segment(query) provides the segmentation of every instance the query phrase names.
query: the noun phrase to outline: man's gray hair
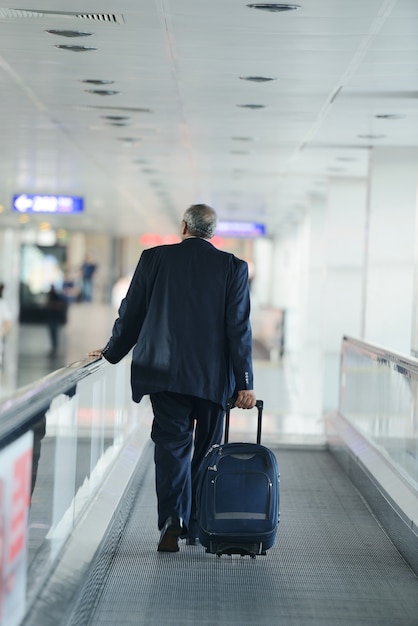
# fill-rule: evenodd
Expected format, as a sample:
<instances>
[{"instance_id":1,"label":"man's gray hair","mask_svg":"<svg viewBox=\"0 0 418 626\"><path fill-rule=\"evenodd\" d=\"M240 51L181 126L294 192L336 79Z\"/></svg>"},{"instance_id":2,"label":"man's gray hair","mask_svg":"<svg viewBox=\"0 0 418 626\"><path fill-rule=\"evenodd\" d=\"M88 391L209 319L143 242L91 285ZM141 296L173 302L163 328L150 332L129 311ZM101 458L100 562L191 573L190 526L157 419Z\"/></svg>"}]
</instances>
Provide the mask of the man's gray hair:
<instances>
[{"instance_id":1,"label":"man's gray hair","mask_svg":"<svg viewBox=\"0 0 418 626\"><path fill-rule=\"evenodd\" d=\"M204 204L196 204L189 207L184 214L183 219L187 226L188 233L193 236L209 239L213 237L215 233L217 225L217 215L214 209Z\"/></svg>"}]
</instances>

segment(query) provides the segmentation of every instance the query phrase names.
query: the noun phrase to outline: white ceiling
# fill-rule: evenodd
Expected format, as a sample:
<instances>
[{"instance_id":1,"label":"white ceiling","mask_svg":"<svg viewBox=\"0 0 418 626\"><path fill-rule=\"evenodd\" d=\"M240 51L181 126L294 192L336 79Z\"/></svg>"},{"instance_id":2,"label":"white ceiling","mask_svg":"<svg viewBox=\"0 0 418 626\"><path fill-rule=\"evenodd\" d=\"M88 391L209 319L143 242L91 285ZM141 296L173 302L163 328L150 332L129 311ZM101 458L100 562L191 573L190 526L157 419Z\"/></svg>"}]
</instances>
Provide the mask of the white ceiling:
<instances>
[{"instance_id":1,"label":"white ceiling","mask_svg":"<svg viewBox=\"0 0 418 626\"><path fill-rule=\"evenodd\" d=\"M85 215L56 218L56 224L75 229L119 234L176 233L182 212L193 202L211 203L222 217L266 222L269 233L277 233L302 215L310 195L326 188L327 179L334 176L367 177L370 146L418 146L418 0L296 0L300 10L278 13L248 7L248 0L121 0L115 2L32 0L0 1L0 206L0 228L17 224L20 216L11 211L11 198L16 193L65 194L85 196ZM115 22L41 12L115 15ZM52 29L86 31L90 36L71 38L45 32ZM88 46L98 49L78 52L60 49L56 45ZM111 126L108 116L126 116L126 126ZM105 96L87 92L91 89L110 89L119 93ZM275 79L264 82L247 81L242 77L266 77ZM115 82L101 86L82 82L97 79ZM13 10L41 11L38 16ZM247 104L265 108L246 108Z\"/></svg>"}]
</instances>

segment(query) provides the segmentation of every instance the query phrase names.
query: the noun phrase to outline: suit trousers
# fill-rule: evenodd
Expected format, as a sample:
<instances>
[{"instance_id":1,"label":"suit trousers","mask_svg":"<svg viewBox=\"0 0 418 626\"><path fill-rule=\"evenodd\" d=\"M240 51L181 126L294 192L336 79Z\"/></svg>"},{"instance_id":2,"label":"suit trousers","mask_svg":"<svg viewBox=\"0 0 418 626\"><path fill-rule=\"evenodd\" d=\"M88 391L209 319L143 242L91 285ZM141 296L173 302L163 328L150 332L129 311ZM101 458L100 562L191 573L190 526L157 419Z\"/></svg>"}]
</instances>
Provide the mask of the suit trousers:
<instances>
[{"instance_id":1,"label":"suit trousers","mask_svg":"<svg viewBox=\"0 0 418 626\"><path fill-rule=\"evenodd\" d=\"M158 507L158 526L161 530L169 516L174 514L181 518L186 528L192 536L196 536L197 513L196 508L196 494L200 479L200 470L207 451L212 445L221 443L223 432L224 410L221 405L198 397L170 392L159 392L150 395L154 416L151 437L155 445L154 453L156 488Z\"/></svg>"}]
</instances>

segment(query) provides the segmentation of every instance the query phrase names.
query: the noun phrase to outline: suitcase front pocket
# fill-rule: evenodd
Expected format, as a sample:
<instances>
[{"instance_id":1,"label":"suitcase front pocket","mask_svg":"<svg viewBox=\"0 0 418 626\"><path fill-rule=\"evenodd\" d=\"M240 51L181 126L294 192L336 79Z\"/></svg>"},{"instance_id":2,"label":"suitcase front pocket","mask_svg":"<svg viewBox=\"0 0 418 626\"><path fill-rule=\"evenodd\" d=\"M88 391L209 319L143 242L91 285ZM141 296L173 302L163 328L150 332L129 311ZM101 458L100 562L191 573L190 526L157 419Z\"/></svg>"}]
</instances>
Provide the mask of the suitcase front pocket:
<instances>
[{"instance_id":1,"label":"suitcase front pocket","mask_svg":"<svg viewBox=\"0 0 418 626\"><path fill-rule=\"evenodd\" d=\"M270 479L265 473L259 472L244 473L240 472L229 472L218 475L212 482L213 488L212 511L214 520L248 521L253 520L269 520L271 511L272 485Z\"/></svg>"}]
</instances>

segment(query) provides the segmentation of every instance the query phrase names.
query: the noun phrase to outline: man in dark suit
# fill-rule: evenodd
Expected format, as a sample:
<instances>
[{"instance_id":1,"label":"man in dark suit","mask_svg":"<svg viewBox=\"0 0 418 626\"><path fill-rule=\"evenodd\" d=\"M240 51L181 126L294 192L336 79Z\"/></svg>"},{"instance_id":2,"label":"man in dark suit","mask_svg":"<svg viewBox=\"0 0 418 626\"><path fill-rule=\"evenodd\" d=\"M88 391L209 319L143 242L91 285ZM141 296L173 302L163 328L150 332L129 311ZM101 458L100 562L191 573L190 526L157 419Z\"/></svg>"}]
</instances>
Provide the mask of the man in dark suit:
<instances>
[{"instance_id":1,"label":"man in dark suit","mask_svg":"<svg viewBox=\"0 0 418 626\"><path fill-rule=\"evenodd\" d=\"M143 252L113 328L112 336L104 350L91 352L91 356L103 355L110 363L117 363L133 348L131 371L132 400L139 402L144 395L149 394L154 415L151 437L155 444L156 485L158 505L158 525L161 532L158 551L178 552L178 538L186 535L191 544L196 536L196 489L199 478L199 469L209 446L221 442L226 398L236 394L235 405L240 408L252 408L256 401L253 385L251 328L249 320L250 306L247 264L233 255L216 249L209 241L216 231L217 217L214 209L202 204L192 206L185 212L181 228L182 243L154 247Z\"/></svg>"}]
</instances>

